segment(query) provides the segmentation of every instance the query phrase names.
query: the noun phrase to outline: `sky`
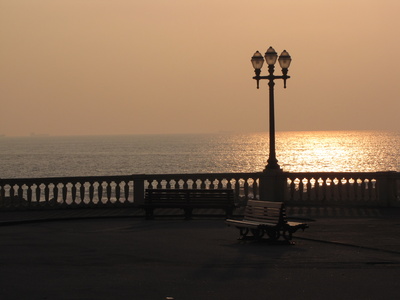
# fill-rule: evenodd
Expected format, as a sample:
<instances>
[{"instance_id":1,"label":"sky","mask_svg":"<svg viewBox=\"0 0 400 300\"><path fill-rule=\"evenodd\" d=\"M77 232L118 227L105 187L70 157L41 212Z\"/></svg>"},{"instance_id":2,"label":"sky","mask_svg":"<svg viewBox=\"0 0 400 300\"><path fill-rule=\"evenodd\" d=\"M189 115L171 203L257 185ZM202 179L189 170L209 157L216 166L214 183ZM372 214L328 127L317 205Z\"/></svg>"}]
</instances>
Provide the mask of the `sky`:
<instances>
[{"instance_id":1,"label":"sky","mask_svg":"<svg viewBox=\"0 0 400 300\"><path fill-rule=\"evenodd\" d=\"M282 80L275 80L275 118L277 131L356 130L389 130L400 131L400 37L398 31L400 27L400 0L289 0L283 1L231 0L0 0L0 135L23 136L34 134L46 134L54 136L75 135L156 134L227 132L261 132L269 130L268 85L266 80L261 81L257 91L250 59L255 51L263 53L271 46L279 53L286 49L292 57L287 86L284 90ZM277 63L274 74L282 75ZM267 70L264 66L261 75L266 75Z\"/></svg>"}]
</instances>

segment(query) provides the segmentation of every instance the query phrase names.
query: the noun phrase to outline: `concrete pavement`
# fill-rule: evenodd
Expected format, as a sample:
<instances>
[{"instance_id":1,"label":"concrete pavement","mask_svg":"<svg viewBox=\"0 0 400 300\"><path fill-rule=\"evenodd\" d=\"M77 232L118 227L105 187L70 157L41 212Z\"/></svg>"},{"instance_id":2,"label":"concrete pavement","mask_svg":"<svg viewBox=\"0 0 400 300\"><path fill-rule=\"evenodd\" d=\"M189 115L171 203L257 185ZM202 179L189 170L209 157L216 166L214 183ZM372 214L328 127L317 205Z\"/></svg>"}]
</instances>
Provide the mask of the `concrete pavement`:
<instances>
[{"instance_id":1,"label":"concrete pavement","mask_svg":"<svg viewBox=\"0 0 400 300\"><path fill-rule=\"evenodd\" d=\"M288 215L300 219L307 219L310 226L305 232L297 232L294 236L295 245L272 245L252 242L242 243L237 241L238 231L234 228L225 226L223 217L204 217L186 221L176 217L164 216L152 221L145 221L138 211L110 210L81 212L77 211L15 212L0 213L0 295L0 299L164 299L170 297L177 299L282 299L286 298L307 299L400 299L400 209L288 207Z\"/></svg>"}]
</instances>

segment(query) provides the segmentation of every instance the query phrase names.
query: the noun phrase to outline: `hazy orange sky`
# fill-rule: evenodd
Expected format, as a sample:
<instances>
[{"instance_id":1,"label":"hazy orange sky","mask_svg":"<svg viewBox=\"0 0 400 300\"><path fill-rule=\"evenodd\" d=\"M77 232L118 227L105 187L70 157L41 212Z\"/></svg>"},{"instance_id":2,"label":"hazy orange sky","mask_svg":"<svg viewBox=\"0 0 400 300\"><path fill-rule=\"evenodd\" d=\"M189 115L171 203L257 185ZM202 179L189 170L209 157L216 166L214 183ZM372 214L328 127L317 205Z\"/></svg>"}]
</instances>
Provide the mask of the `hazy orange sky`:
<instances>
[{"instance_id":1,"label":"hazy orange sky","mask_svg":"<svg viewBox=\"0 0 400 300\"><path fill-rule=\"evenodd\" d=\"M277 131L300 130L400 130L400 37L400 0L288 0L284 1L228 0L0 0L0 94L1 98L0 133L10 136L37 134L64 135L178 133L195 133L229 131L268 131L268 84L262 80L260 90L256 89L250 58L257 49L263 53L272 45L278 53L286 49L293 58L286 91L281 80L275 82L275 106L276 127ZM282 73L277 63L276 74ZM261 75L267 75L265 67Z\"/></svg>"}]
</instances>

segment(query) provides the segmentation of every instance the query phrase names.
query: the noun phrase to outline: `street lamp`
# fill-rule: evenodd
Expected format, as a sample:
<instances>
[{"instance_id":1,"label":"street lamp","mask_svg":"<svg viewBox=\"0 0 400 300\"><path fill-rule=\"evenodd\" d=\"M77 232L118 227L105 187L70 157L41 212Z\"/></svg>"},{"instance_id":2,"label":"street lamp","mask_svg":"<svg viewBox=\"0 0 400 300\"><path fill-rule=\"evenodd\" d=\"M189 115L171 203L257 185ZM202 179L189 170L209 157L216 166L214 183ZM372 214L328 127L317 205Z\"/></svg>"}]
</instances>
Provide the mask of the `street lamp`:
<instances>
[{"instance_id":1,"label":"street lamp","mask_svg":"<svg viewBox=\"0 0 400 300\"><path fill-rule=\"evenodd\" d=\"M252 77L257 81L257 90L259 87L259 81L262 79L269 79L269 103L270 147L270 151L268 160L268 164L266 165L265 170L280 170L280 167L276 158L275 145L275 130L274 107L274 79L284 79L284 88L286 88L286 80L291 77L287 75L289 66L291 62L291 58L288 52L285 49L278 58L276 51L270 46L264 56L266 62L268 65L269 76L260 76L262 67L264 62L264 59L262 55L259 51L255 52L255 53L251 59L252 64L255 70L256 76ZM277 59L282 69L282 76L276 76L272 73L274 73L275 64Z\"/></svg>"}]
</instances>

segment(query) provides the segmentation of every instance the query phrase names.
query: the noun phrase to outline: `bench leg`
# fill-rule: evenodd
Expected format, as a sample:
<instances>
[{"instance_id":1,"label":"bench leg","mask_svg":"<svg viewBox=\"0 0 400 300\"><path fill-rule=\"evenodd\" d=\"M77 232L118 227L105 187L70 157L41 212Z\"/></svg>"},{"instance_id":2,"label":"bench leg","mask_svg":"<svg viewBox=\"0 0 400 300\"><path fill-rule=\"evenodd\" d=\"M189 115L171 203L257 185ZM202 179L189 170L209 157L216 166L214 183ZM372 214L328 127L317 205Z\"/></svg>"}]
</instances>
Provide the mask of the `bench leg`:
<instances>
[{"instance_id":1,"label":"bench leg","mask_svg":"<svg viewBox=\"0 0 400 300\"><path fill-rule=\"evenodd\" d=\"M145 208L145 216L146 220L152 220L154 219L154 215L153 208Z\"/></svg>"},{"instance_id":2,"label":"bench leg","mask_svg":"<svg viewBox=\"0 0 400 300\"><path fill-rule=\"evenodd\" d=\"M264 230L260 229L251 229L243 227L238 227L240 231L240 236L239 240L257 240L261 239L264 235ZM250 231L252 235L250 236L248 236L248 235Z\"/></svg>"},{"instance_id":3,"label":"bench leg","mask_svg":"<svg viewBox=\"0 0 400 300\"><path fill-rule=\"evenodd\" d=\"M226 218L231 218L233 214L233 209L231 208L227 208L226 211Z\"/></svg>"},{"instance_id":4,"label":"bench leg","mask_svg":"<svg viewBox=\"0 0 400 300\"><path fill-rule=\"evenodd\" d=\"M283 231L282 234L283 238L287 241L293 240L292 239L292 231L288 230L287 231Z\"/></svg>"},{"instance_id":5,"label":"bench leg","mask_svg":"<svg viewBox=\"0 0 400 300\"><path fill-rule=\"evenodd\" d=\"M185 215L185 220L191 220L192 218L192 208L186 208L184 209Z\"/></svg>"},{"instance_id":6,"label":"bench leg","mask_svg":"<svg viewBox=\"0 0 400 300\"><path fill-rule=\"evenodd\" d=\"M280 232L278 230L272 229L267 230L269 229L266 230L268 237L269 237L271 241L275 241L279 239L280 235Z\"/></svg>"},{"instance_id":7,"label":"bench leg","mask_svg":"<svg viewBox=\"0 0 400 300\"><path fill-rule=\"evenodd\" d=\"M239 240L243 240L246 239L248 232L249 234L249 229L247 228L238 228L240 232L240 236Z\"/></svg>"},{"instance_id":8,"label":"bench leg","mask_svg":"<svg viewBox=\"0 0 400 300\"><path fill-rule=\"evenodd\" d=\"M253 238L256 240L260 240L264 235L264 230L262 229L252 229L250 230L253 235Z\"/></svg>"}]
</instances>

